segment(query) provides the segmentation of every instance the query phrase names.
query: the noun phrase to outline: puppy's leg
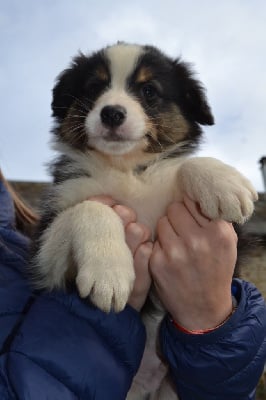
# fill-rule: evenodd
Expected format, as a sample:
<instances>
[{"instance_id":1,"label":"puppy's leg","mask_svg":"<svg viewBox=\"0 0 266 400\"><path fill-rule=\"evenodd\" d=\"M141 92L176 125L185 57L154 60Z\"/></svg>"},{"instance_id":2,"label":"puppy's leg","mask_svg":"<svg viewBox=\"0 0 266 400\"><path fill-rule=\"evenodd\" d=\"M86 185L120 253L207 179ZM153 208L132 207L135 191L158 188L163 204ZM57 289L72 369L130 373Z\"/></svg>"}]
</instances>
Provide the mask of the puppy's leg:
<instances>
[{"instance_id":1,"label":"puppy's leg","mask_svg":"<svg viewBox=\"0 0 266 400\"><path fill-rule=\"evenodd\" d=\"M72 262L71 255L71 232L70 225L73 213L73 209L69 209L64 211L54 218L53 222L46 228L38 240L38 249L31 263L32 272L31 272L33 283L36 288L51 290L55 288L64 288L65 284L65 275Z\"/></svg>"},{"instance_id":2,"label":"puppy's leg","mask_svg":"<svg viewBox=\"0 0 266 400\"><path fill-rule=\"evenodd\" d=\"M76 279L76 283L81 297L85 297L90 296L91 301L101 309L107 312L112 308L117 312L122 310L125 306L127 302L132 289L135 277L132 255L125 241L125 237L124 228L122 222L115 212L109 207L100 203L91 201L86 201L75 206L75 216L71 222L73 253L78 271Z\"/></svg>"},{"instance_id":3,"label":"puppy's leg","mask_svg":"<svg viewBox=\"0 0 266 400\"><path fill-rule=\"evenodd\" d=\"M36 262L39 270L38 283L39 287L51 289L64 286L66 272L73 260L77 269L76 283L81 297L90 296L91 301L104 311L109 311L113 307L115 311L120 311L125 307L135 279L132 254L125 242L124 228L120 219L111 208L100 203L89 201L85 201L60 213L46 230L40 240L41 244L40 249L36 257Z\"/></svg>"},{"instance_id":4,"label":"puppy's leg","mask_svg":"<svg viewBox=\"0 0 266 400\"><path fill-rule=\"evenodd\" d=\"M231 222L244 223L251 215L254 209L253 202L257 200L257 193L249 181L239 172L234 168L221 162L213 158L203 158L193 158L185 161L178 170L178 184L180 184L181 192L186 194L193 200L198 202L203 213L208 217L212 219L220 218Z\"/></svg>"}]
</instances>

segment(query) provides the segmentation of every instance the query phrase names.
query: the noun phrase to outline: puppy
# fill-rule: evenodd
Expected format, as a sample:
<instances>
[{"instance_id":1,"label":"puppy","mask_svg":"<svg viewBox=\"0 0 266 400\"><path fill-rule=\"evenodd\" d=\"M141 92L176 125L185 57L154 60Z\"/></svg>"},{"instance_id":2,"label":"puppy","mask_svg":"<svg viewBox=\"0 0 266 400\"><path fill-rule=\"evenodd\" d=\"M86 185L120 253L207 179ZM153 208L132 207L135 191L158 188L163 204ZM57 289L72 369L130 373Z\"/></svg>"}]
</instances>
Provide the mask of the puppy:
<instances>
[{"instance_id":1,"label":"puppy","mask_svg":"<svg viewBox=\"0 0 266 400\"><path fill-rule=\"evenodd\" d=\"M98 307L108 313L113 308L117 313L125 307L134 283L134 272L132 255L126 244L123 226L120 219L111 208L98 202L86 201L90 196L107 194L136 211L138 220L150 227L154 236L157 220L164 215L170 202L182 199L185 193L200 205L202 212L211 219L220 218L242 224L252 213L254 201L257 195L249 181L233 168L213 158L189 158L198 145L202 135L201 125L212 125L214 120L201 83L195 79L189 65L179 59L173 60L154 47L119 43L88 56L81 54L74 58L71 66L60 74L54 88L52 107L55 124L53 130L53 145L59 155L50 165L53 184L49 193L42 205L42 213L35 243L32 271L37 287L47 289L64 288L70 282L75 282L81 297L88 297ZM142 312L147 331L147 344L142 364L126 399L147 399L178 399L167 380L167 369L156 355L156 342L158 327L165 313L152 292L148 301L153 305L148 313ZM154 371L157 367L158 373L154 379Z\"/></svg>"}]
</instances>

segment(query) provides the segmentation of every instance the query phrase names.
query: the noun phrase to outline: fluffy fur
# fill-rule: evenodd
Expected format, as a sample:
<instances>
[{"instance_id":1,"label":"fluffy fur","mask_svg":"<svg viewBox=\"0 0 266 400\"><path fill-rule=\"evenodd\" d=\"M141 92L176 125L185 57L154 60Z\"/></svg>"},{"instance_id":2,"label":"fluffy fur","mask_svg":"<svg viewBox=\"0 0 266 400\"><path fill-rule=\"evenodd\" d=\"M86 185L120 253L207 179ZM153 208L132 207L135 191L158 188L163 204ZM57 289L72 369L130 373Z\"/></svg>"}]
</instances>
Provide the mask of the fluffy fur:
<instances>
[{"instance_id":1,"label":"fluffy fur","mask_svg":"<svg viewBox=\"0 0 266 400\"><path fill-rule=\"evenodd\" d=\"M74 58L72 64L59 76L53 92L52 106L55 123L53 131L54 147L60 155L50 166L54 184L42 205L42 217L36 237L32 271L36 286L51 290L75 281L81 297L88 297L97 306L108 313L112 308L117 312L125 307L133 286L135 276L132 256L125 242L123 226L118 216L107 206L86 199L91 196L105 194L111 195L120 203L130 206L137 212L138 220L148 225L155 236L155 227L159 217L163 215L169 203L174 200L181 200L185 192L199 204L204 214L213 219L222 218L242 224L252 213L256 192L246 178L233 168L213 158L187 158L197 147L202 134L201 126L215 123L202 86L194 77L189 65L179 59L173 60L153 47L119 43L88 56L81 54ZM147 344L141 367L128 396L129 400L146 398L149 393L152 399L169 400L178 398L167 381L167 368L156 355L156 342L158 327L164 315L163 311L155 296L151 292L149 312L143 311L143 319L147 329Z\"/></svg>"}]
</instances>

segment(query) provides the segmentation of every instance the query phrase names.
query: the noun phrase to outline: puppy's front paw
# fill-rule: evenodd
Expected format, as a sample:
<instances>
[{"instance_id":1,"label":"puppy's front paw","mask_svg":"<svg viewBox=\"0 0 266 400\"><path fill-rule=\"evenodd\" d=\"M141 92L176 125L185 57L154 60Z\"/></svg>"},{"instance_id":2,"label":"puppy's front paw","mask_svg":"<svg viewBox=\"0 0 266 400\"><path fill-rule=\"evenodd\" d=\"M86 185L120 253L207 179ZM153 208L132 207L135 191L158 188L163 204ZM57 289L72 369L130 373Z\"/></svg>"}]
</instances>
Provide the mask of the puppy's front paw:
<instances>
[{"instance_id":1,"label":"puppy's front paw","mask_svg":"<svg viewBox=\"0 0 266 400\"><path fill-rule=\"evenodd\" d=\"M112 245L112 253L107 255L101 254L91 254L87 264L80 268L76 279L76 283L81 297L85 297L89 296L91 301L99 308L107 313L112 309L116 312L123 310L127 302L133 287L135 278L132 255L126 244L121 243L119 247Z\"/></svg>"},{"instance_id":2,"label":"puppy's front paw","mask_svg":"<svg viewBox=\"0 0 266 400\"><path fill-rule=\"evenodd\" d=\"M254 208L253 202L257 200L257 193L247 178L246 178L234 168L215 159L201 157L203 158L194 158L187 161L181 166L178 175L180 180L182 191L186 193L191 199L199 203L201 209L204 215L212 219L216 219L220 218L232 222L243 223L252 215Z\"/></svg>"},{"instance_id":3,"label":"puppy's front paw","mask_svg":"<svg viewBox=\"0 0 266 400\"><path fill-rule=\"evenodd\" d=\"M76 284L82 298L89 296L92 302L102 310L108 312L113 308L116 312L121 311L126 305L132 289L135 277L132 254L125 241L125 234L123 224L121 220L111 207L105 205L94 201L86 201L74 207L75 212L71 227L71 234L72 254L77 269Z\"/></svg>"}]
</instances>

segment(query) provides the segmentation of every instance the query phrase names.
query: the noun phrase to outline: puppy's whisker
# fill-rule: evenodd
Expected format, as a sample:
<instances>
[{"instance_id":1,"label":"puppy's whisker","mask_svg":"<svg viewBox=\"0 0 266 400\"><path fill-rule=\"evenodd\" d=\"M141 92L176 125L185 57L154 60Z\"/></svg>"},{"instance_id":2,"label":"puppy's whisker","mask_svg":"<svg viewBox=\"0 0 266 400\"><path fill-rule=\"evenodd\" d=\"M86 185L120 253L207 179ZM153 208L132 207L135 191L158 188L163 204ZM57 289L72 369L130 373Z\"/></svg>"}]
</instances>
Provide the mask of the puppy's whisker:
<instances>
[{"instance_id":1,"label":"puppy's whisker","mask_svg":"<svg viewBox=\"0 0 266 400\"><path fill-rule=\"evenodd\" d=\"M175 144L176 143L174 139L173 141L173 138L172 138L168 135L164 133L164 137L168 140L169 143Z\"/></svg>"},{"instance_id":2,"label":"puppy's whisker","mask_svg":"<svg viewBox=\"0 0 266 400\"><path fill-rule=\"evenodd\" d=\"M69 110L69 107L63 106L55 106L52 108L57 109L64 109Z\"/></svg>"},{"instance_id":3,"label":"puppy's whisker","mask_svg":"<svg viewBox=\"0 0 266 400\"><path fill-rule=\"evenodd\" d=\"M163 151L163 147L161 143L158 139L159 138L154 138L152 135L148 134L148 137L152 138L152 141L158 143L162 151ZM155 149L152 142L149 141L150 146L152 147L153 151L155 151Z\"/></svg>"},{"instance_id":4,"label":"puppy's whisker","mask_svg":"<svg viewBox=\"0 0 266 400\"><path fill-rule=\"evenodd\" d=\"M78 104L74 106L72 106L72 110L74 111L82 114L85 115L89 112L89 106L87 109L81 108L80 109L80 105Z\"/></svg>"},{"instance_id":5,"label":"puppy's whisker","mask_svg":"<svg viewBox=\"0 0 266 400\"><path fill-rule=\"evenodd\" d=\"M64 119L66 120L67 119L71 119L69 120L74 119L72 120L78 119L85 120L87 116L87 115L70 114L71 115L67 115Z\"/></svg>"},{"instance_id":6,"label":"puppy's whisker","mask_svg":"<svg viewBox=\"0 0 266 400\"><path fill-rule=\"evenodd\" d=\"M72 106L72 111L74 111L80 114L78 115L75 114L74 116L79 116L79 117L83 116L85 119L88 114L88 111L90 110L83 110L79 108L73 107ZM69 111L69 107L63 107L63 106L61 107L57 106L53 108L56 110L58 109L67 110ZM68 115L65 116L64 119L69 118L71 115L69 112Z\"/></svg>"},{"instance_id":7,"label":"puppy's whisker","mask_svg":"<svg viewBox=\"0 0 266 400\"><path fill-rule=\"evenodd\" d=\"M155 119L154 121L151 119L153 126L161 128L170 129L172 130L173 128L173 126L164 124L165 123L158 122L157 123Z\"/></svg>"},{"instance_id":8,"label":"puppy's whisker","mask_svg":"<svg viewBox=\"0 0 266 400\"><path fill-rule=\"evenodd\" d=\"M157 117L149 117L149 119L153 124L155 126L159 126L159 127L172 129L173 127L173 122L172 124L170 120L169 122L169 125L165 123L165 121L157 119L159 118Z\"/></svg>"},{"instance_id":9,"label":"puppy's whisker","mask_svg":"<svg viewBox=\"0 0 266 400\"><path fill-rule=\"evenodd\" d=\"M87 111L89 110L88 107L89 106L85 103L84 103L78 98L77 97L70 94L67 94L67 96L71 97L81 106L82 106L83 109Z\"/></svg>"},{"instance_id":10,"label":"puppy's whisker","mask_svg":"<svg viewBox=\"0 0 266 400\"><path fill-rule=\"evenodd\" d=\"M78 124L80 125L76 125L72 127L69 129L67 129L68 132L72 134L76 132L81 130L82 129L84 133L84 125L82 124Z\"/></svg>"}]
</instances>

